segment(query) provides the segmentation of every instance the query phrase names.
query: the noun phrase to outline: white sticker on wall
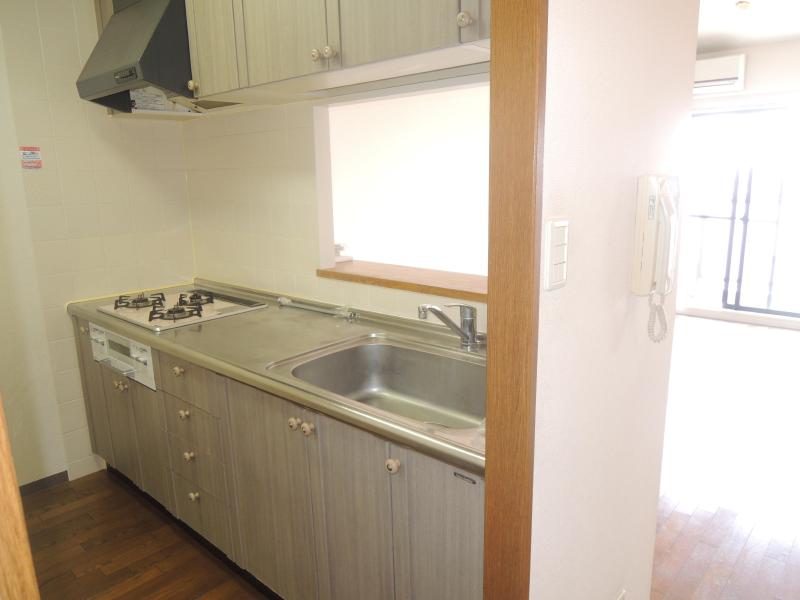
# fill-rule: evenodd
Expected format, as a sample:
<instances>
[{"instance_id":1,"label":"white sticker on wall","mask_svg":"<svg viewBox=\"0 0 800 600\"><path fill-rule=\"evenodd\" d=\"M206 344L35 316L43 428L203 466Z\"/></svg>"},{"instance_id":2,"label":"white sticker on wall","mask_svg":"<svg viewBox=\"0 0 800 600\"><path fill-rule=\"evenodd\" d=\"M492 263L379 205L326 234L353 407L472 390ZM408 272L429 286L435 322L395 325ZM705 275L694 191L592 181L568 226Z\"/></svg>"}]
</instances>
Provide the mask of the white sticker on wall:
<instances>
[{"instance_id":1,"label":"white sticker on wall","mask_svg":"<svg viewBox=\"0 0 800 600\"><path fill-rule=\"evenodd\" d=\"M42 164L41 151L40 147L34 146L20 146L19 148L21 160L21 165L23 169L42 169Z\"/></svg>"}]
</instances>

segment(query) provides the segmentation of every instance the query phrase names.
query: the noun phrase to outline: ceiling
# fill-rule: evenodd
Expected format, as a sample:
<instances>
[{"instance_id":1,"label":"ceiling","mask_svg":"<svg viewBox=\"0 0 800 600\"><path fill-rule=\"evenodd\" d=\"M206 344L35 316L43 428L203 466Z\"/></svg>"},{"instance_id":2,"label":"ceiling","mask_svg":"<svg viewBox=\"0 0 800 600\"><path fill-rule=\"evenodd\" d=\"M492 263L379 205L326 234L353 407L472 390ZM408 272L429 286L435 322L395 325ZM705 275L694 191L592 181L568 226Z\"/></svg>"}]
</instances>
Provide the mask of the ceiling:
<instances>
[{"instance_id":1,"label":"ceiling","mask_svg":"<svg viewBox=\"0 0 800 600\"><path fill-rule=\"evenodd\" d=\"M744 9L736 7L736 0L701 0L698 40L698 52L703 53L800 38L800 0L750 0L750 8Z\"/></svg>"}]
</instances>

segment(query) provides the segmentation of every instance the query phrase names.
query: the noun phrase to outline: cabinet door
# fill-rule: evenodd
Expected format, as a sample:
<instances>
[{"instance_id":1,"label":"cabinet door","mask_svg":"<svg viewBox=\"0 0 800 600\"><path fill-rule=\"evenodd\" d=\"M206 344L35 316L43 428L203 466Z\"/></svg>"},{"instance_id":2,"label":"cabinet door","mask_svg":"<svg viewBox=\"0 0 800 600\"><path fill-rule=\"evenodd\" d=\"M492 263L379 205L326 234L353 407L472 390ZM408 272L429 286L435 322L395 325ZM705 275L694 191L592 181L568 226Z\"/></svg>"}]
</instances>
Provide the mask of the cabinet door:
<instances>
[{"instance_id":1,"label":"cabinet door","mask_svg":"<svg viewBox=\"0 0 800 600\"><path fill-rule=\"evenodd\" d=\"M245 37L247 70L251 86L319 72L328 69L328 61L320 55L315 58L311 55L313 50L320 52L328 44L325 0L243 0L243 13Z\"/></svg>"},{"instance_id":2,"label":"cabinet door","mask_svg":"<svg viewBox=\"0 0 800 600\"><path fill-rule=\"evenodd\" d=\"M135 429L133 408L131 398L131 386L136 384L127 378L106 367L101 367L103 384L107 401L108 415L114 458L113 466L136 484L141 487L141 480Z\"/></svg>"},{"instance_id":3,"label":"cabinet door","mask_svg":"<svg viewBox=\"0 0 800 600\"><path fill-rule=\"evenodd\" d=\"M417 600L480 600L483 596L482 584L484 483L482 478L432 458L407 449L392 445L390 454L401 464L398 472L391 477L393 504L396 597Z\"/></svg>"},{"instance_id":4,"label":"cabinet door","mask_svg":"<svg viewBox=\"0 0 800 600\"><path fill-rule=\"evenodd\" d=\"M388 448L388 442L361 430L321 415L314 415L315 430L310 438L310 461L312 476L318 477L318 485L314 493L316 524L318 528L318 563L320 567L320 597L334 599L375 599L394 598L392 529L390 477L385 465Z\"/></svg>"},{"instance_id":5,"label":"cabinet door","mask_svg":"<svg viewBox=\"0 0 800 600\"><path fill-rule=\"evenodd\" d=\"M76 337L79 348L79 360L81 371L81 378L93 452L113 465L114 463L105 393L100 365L93 359L88 321L77 320Z\"/></svg>"},{"instance_id":6,"label":"cabinet door","mask_svg":"<svg viewBox=\"0 0 800 600\"><path fill-rule=\"evenodd\" d=\"M163 401L162 394L142 385L131 382L130 385L141 471L141 488L171 511L174 510L172 499L170 476Z\"/></svg>"},{"instance_id":7,"label":"cabinet door","mask_svg":"<svg viewBox=\"0 0 800 600\"><path fill-rule=\"evenodd\" d=\"M186 0L187 21L191 53L193 80L197 86L196 96L206 96L236 89L242 86L239 79L235 17L234 8L237 0Z\"/></svg>"},{"instance_id":8,"label":"cabinet door","mask_svg":"<svg viewBox=\"0 0 800 600\"><path fill-rule=\"evenodd\" d=\"M460 0L338 0L342 66L347 67L456 45L460 42L459 29L456 19L460 9Z\"/></svg>"},{"instance_id":9,"label":"cabinet door","mask_svg":"<svg viewBox=\"0 0 800 600\"><path fill-rule=\"evenodd\" d=\"M294 600L317 598L317 588L312 510L307 457L307 443L299 428L293 430L288 427L289 418L301 418L304 411L289 402L230 380L228 384L232 455L237 499L236 508L240 525L245 568L282 597Z\"/></svg>"}]
</instances>

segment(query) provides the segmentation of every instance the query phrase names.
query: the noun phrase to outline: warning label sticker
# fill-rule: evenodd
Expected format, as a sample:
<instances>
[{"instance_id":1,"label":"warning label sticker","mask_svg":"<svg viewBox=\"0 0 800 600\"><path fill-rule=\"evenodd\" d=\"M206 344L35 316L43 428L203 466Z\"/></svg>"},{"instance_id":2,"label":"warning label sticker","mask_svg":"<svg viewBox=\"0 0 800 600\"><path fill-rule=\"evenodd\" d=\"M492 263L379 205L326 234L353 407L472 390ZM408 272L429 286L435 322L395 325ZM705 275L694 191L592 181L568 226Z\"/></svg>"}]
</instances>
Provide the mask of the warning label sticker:
<instances>
[{"instance_id":1,"label":"warning label sticker","mask_svg":"<svg viewBox=\"0 0 800 600\"><path fill-rule=\"evenodd\" d=\"M32 146L20 146L19 148L21 159L21 165L23 169L42 169L42 164L41 151L40 147Z\"/></svg>"}]
</instances>

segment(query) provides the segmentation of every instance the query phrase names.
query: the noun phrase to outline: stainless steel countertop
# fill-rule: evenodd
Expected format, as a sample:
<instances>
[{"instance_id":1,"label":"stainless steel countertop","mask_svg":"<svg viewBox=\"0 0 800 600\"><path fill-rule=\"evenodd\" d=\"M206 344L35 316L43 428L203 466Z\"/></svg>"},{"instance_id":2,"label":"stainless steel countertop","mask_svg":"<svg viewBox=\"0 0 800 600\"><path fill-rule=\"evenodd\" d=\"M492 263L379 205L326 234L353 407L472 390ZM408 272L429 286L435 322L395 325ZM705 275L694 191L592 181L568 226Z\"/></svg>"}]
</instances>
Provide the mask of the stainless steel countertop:
<instances>
[{"instance_id":1,"label":"stainless steel countertop","mask_svg":"<svg viewBox=\"0 0 800 600\"><path fill-rule=\"evenodd\" d=\"M460 352L460 339L444 327L418 321L358 311L359 318L352 322L344 318L292 307L279 307L275 295L198 279L193 284L161 289L179 292L194 287L262 300L266 304L264 308L195 325L190 325L157 333L98 311L97 307L107 303L115 297L71 303L67 309L70 314L150 346L155 349L195 363L223 375L284 398L481 475L484 470L484 432L480 430L443 430L416 423L351 402L341 402L294 378L290 380L268 371L268 365L329 345L371 334L385 335L433 345ZM322 308L330 305L302 300Z\"/></svg>"}]
</instances>

